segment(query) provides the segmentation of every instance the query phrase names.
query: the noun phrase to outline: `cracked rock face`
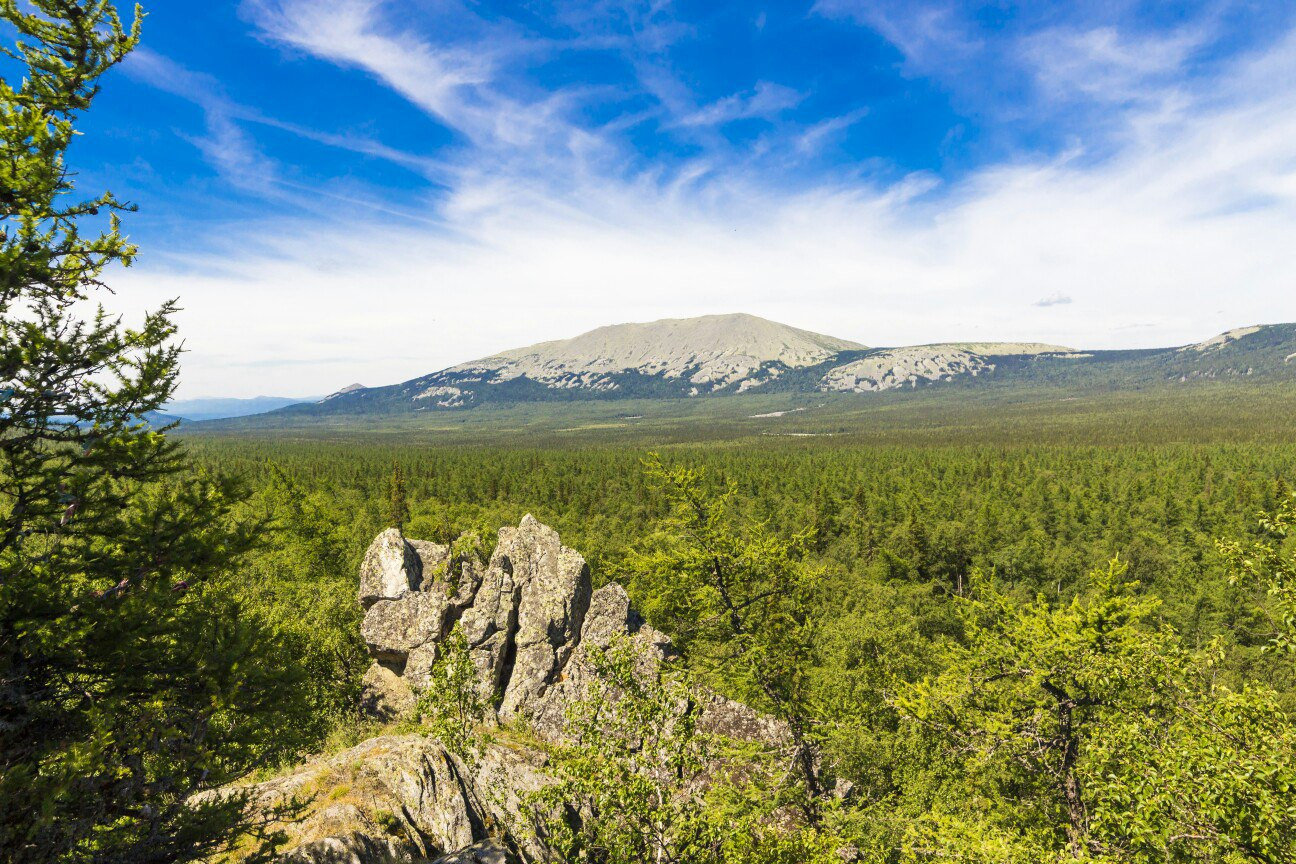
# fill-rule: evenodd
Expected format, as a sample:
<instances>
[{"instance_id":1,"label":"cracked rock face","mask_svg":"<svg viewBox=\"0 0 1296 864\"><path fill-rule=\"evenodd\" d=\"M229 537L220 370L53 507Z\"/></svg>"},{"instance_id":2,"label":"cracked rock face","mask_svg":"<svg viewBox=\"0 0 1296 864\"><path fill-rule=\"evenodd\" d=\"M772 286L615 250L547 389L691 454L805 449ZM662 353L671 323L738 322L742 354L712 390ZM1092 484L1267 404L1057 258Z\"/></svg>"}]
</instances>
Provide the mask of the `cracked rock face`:
<instances>
[{"instance_id":1,"label":"cracked rock face","mask_svg":"<svg viewBox=\"0 0 1296 864\"><path fill-rule=\"evenodd\" d=\"M463 629L482 692L490 697L497 722L523 721L540 742L561 742L567 706L585 697L595 674L592 653L626 635L646 675L675 654L667 636L644 624L621 585L610 584L594 592L584 558L561 543L558 533L527 515L518 526L503 528L488 564L452 560L449 547L403 537L395 528L377 535L361 567L359 601L366 610L362 635L375 661L365 676L364 706L371 714L387 720L411 713L444 640L456 623ZM418 735L382 736L330 757L314 760L279 778L249 787L255 807L268 808L306 793L312 802L305 816L286 827L291 841L282 861L309 864L507 864L553 859L524 826L523 800L551 781L544 772L545 757L533 740L524 744L505 736L484 744L470 767L433 739ZM714 694L701 694L703 728L745 740L780 746L787 738L779 724L741 704Z\"/></svg>"},{"instance_id":2,"label":"cracked rock face","mask_svg":"<svg viewBox=\"0 0 1296 864\"><path fill-rule=\"evenodd\" d=\"M424 687L439 644L457 622L465 635L483 694L495 705L500 722L532 717L539 711L549 690L564 680L564 672L579 644L592 596L589 571L581 554L563 545L557 533L528 514L517 527L501 528L497 547L484 568L472 561L462 563L458 581L452 585L446 573L453 564L447 547L404 538L393 528L379 534L366 554L361 576L360 602L367 607L362 635L374 659L412 688ZM602 643L614 632L630 633L628 598L616 623L603 611L597 617Z\"/></svg>"},{"instance_id":3,"label":"cracked rock face","mask_svg":"<svg viewBox=\"0 0 1296 864\"><path fill-rule=\"evenodd\" d=\"M514 864L519 858L505 840L490 838L491 827L515 817L481 792L484 779L432 739L420 735L380 736L327 758L312 761L283 776L246 788L254 806L265 810L294 801L305 802L305 810L294 822L282 826L288 834L290 850L279 858L285 864L422 864L431 860ZM527 772L510 763L510 776L520 789L538 788L543 779L536 771Z\"/></svg>"},{"instance_id":4,"label":"cracked rock face","mask_svg":"<svg viewBox=\"0 0 1296 864\"><path fill-rule=\"evenodd\" d=\"M498 711L500 720L507 721L525 713L555 680L570 656L579 636L591 593L590 576L584 560L577 552L561 545L557 532L527 515L518 528L503 530L490 567L507 567L517 588L516 625L512 638L512 669L508 668L507 650L504 673L507 679Z\"/></svg>"}]
</instances>

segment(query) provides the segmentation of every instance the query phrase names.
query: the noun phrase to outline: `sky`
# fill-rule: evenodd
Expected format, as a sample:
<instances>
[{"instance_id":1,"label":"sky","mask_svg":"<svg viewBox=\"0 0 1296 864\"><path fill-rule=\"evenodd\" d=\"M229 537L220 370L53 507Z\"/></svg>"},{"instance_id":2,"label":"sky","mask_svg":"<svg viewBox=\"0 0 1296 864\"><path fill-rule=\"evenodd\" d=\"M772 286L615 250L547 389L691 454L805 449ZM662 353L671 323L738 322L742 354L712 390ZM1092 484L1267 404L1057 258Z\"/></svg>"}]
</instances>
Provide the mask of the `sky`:
<instances>
[{"instance_id":1,"label":"sky","mask_svg":"<svg viewBox=\"0 0 1296 864\"><path fill-rule=\"evenodd\" d=\"M901 0L718 2L515 0L152 0L140 49L109 77L69 158L82 189L106 188L140 206L125 228L142 249L135 267L111 274L109 306L133 319L165 298L179 297L185 353L180 397L324 394L352 382L385 385L501 350L614 323L741 311L872 345L995 340L1048 342L1093 349L1192 343L1234 326L1296 320L1296 4L1281 0L1194 2L905 2Z\"/></svg>"}]
</instances>

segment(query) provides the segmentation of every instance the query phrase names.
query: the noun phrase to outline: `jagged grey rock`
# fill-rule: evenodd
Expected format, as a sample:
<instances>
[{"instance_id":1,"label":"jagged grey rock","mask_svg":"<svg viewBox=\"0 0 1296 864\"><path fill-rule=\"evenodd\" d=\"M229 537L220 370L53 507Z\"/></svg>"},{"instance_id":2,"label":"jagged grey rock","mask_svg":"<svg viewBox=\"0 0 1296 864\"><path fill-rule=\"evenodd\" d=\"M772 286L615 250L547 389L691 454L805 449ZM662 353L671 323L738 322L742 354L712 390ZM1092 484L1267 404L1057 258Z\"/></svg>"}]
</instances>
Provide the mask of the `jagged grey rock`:
<instances>
[{"instance_id":1,"label":"jagged grey rock","mask_svg":"<svg viewBox=\"0 0 1296 864\"><path fill-rule=\"evenodd\" d=\"M590 578L584 559L575 551L562 545L556 531L540 523L528 514L517 529L502 533L495 556L502 566L507 566L519 591L516 631L513 636L512 663L498 713L501 721L509 721L520 713L527 714L530 706L542 696L566 663L577 640L589 601L591 589Z\"/></svg>"},{"instance_id":2,"label":"jagged grey rock","mask_svg":"<svg viewBox=\"0 0 1296 864\"><path fill-rule=\"evenodd\" d=\"M457 565L457 571L452 573L447 568L445 577L434 583L449 594L450 602L458 614L473 604L483 581L483 570L481 565L470 556L461 561L451 563L450 567ZM433 586L429 583L424 590L429 590Z\"/></svg>"},{"instance_id":3,"label":"jagged grey rock","mask_svg":"<svg viewBox=\"0 0 1296 864\"><path fill-rule=\"evenodd\" d=\"M468 645L484 698L494 701L503 691L506 660L513 644L512 638L516 628L520 589L513 577L511 561L503 558L496 552L483 574L472 605L461 614L459 625ZM502 534L511 529L501 529Z\"/></svg>"},{"instance_id":4,"label":"jagged grey rock","mask_svg":"<svg viewBox=\"0 0 1296 864\"><path fill-rule=\"evenodd\" d=\"M362 606L367 609L379 600L399 598L410 592L418 589L422 574L422 562L415 548L405 540L398 529L390 528L380 533L371 544L364 557L360 572L359 600Z\"/></svg>"},{"instance_id":5,"label":"jagged grey rock","mask_svg":"<svg viewBox=\"0 0 1296 864\"><path fill-rule=\"evenodd\" d=\"M362 678L361 708L367 714L384 721L394 720L413 711L416 704L416 697L410 684L405 678L381 663L373 662Z\"/></svg>"},{"instance_id":6,"label":"jagged grey rock","mask_svg":"<svg viewBox=\"0 0 1296 864\"><path fill-rule=\"evenodd\" d=\"M243 788L253 810L268 814L274 807L298 801L305 809L293 821L278 825L287 835L287 849L279 859L287 864L421 864L430 860L491 863L546 860L547 851L523 830L523 798L553 781L543 772L544 755L529 748L488 742L470 766L433 739L415 734L380 736L328 757L313 760L282 776ZM524 839L516 844L509 837L520 833Z\"/></svg>"},{"instance_id":7,"label":"jagged grey rock","mask_svg":"<svg viewBox=\"0 0 1296 864\"><path fill-rule=\"evenodd\" d=\"M396 599L380 599L373 603L365 614L362 624L362 636L371 653L378 659L403 662L412 650L422 645L440 640L445 632L450 605L447 597L440 591L412 593Z\"/></svg>"},{"instance_id":8,"label":"jagged grey rock","mask_svg":"<svg viewBox=\"0 0 1296 864\"><path fill-rule=\"evenodd\" d=\"M285 864L412 864L413 858L396 838L389 836L374 836L357 830L343 835L322 838L304 843L282 856L279 860Z\"/></svg>"},{"instance_id":9,"label":"jagged grey rock","mask_svg":"<svg viewBox=\"0 0 1296 864\"><path fill-rule=\"evenodd\" d=\"M370 651L399 682L373 671L374 683L399 694L398 684L413 692L426 688L439 645L456 621L464 632L483 696L498 708L491 719L506 723L526 719L544 739L560 740L567 705L584 697L593 668L591 650L607 647L615 636L630 636L639 663L647 675L673 654L668 637L644 624L621 585L611 584L591 593L590 574L580 554L562 544L557 532L527 514L518 526L502 527L494 552L485 568L470 559L463 562L455 585L449 580L451 561L447 547L401 538L421 559L424 577L418 591L372 602L361 628ZM413 707L414 697L392 696L386 704ZM389 531L376 538L374 547L392 544Z\"/></svg>"},{"instance_id":10,"label":"jagged grey rock","mask_svg":"<svg viewBox=\"0 0 1296 864\"><path fill-rule=\"evenodd\" d=\"M329 757L310 761L285 775L244 788L253 809L266 812L296 800L305 808L293 821L282 826L288 837L288 850L280 860L297 864L396 864L411 864L467 847L486 836L479 796L470 790L464 767L435 740L419 735L380 736Z\"/></svg>"},{"instance_id":11,"label":"jagged grey rock","mask_svg":"<svg viewBox=\"0 0 1296 864\"><path fill-rule=\"evenodd\" d=\"M274 805L305 796L310 801L306 815L286 827L290 851L281 859L296 864L398 864L495 864L552 860L552 852L541 844L524 804L529 795L550 783L540 742L562 743L566 708L587 695L595 673L594 653L627 636L640 671L651 676L675 655L668 638L642 621L621 585L611 584L592 592L589 572L581 555L562 545L557 533L528 515L518 526L503 528L488 565L453 561L447 547L404 538L394 530L384 531L372 544L361 571L364 639L377 661L365 675L365 698L372 712L386 719L411 711L449 630L457 620L466 636L481 689L500 700L494 721L526 721L530 736L505 730L480 745L469 765L433 739L417 735L382 735L336 755L313 760L286 775L247 788L253 808L268 813ZM700 693L703 729L754 742L783 747L788 738L782 725L741 704L714 694ZM459 579L451 579L451 566L460 565Z\"/></svg>"},{"instance_id":12,"label":"jagged grey rock","mask_svg":"<svg viewBox=\"0 0 1296 864\"><path fill-rule=\"evenodd\" d=\"M439 858L431 864L514 864L517 860L510 852L507 847L495 840L485 840L459 851Z\"/></svg>"},{"instance_id":13,"label":"jagged grey rock","mask_svg":"<svg viewBox=\"0 0 1296 864\"><path fill-rule=\"evenodd\" d=\"M422 691L428 687L433 666L440 655L439 643L430 642L412 649L409 653L401 677L402 683L414 690Z\"/></svg>"},{"instance_id":14,"label":"jagged grey rock","mask_svg":"<svg viewBox=\"0 0 1296 864\"><path fill-rule=\"evenodd\" d=\"M435 577L445 572L450 563L451 551L449 546L428 541L410 538L406 538L406 542L413 548L420 561L422 578L424 583L423 590L428 586Z\"/></svg>"},{"instance_id":15,"label":"jagged grey rock","mask_svg":"<svg viewBox=\"0 0 1296 864\"><path fill-rule=\"evenodd\" d=\"M595 673L592 652L609 647L617 636L629 636L638 670L644 674L653 674L660 664L675 656L668 637L646 625L633 608L627 593L620 584L612 583L592 593L578 644L558 679L537 699L528 712L532 726L539 735L551 741L561 740L567 706L587 697L589 684Z\"/></svg>"}]
</instances>

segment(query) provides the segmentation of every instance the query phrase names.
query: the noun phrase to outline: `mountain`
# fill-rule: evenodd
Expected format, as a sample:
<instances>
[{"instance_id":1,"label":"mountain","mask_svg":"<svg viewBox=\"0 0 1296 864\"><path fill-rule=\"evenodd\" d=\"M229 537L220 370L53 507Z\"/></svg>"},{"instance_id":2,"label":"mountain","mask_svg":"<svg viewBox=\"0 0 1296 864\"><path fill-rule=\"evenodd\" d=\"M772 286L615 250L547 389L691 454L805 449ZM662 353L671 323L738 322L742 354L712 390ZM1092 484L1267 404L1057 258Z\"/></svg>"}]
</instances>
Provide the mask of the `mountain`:
<instances>
[{"instance_id":1,"label":"mountain","mask_svg":"<svg viewBox=\"0 0 1296 864\"><path fill-rule=\"evenodd\" d=\"M1085 351L1051 344L966 342L897 347L867 347L852 341L803 330L743 313L607 326L573 337L506 351L386 387L349 386L315 403L291 405L264 416L271 426L283 416L333 416L456 411L490 403L517 404L563 401L707 397L753 393L782 394L849 393L865 394L933 387L959 391L973 388L1061 387L1102 391L1177 386L1205 380L1296 380L1296 324L1262 325L1235 329L1195 344L1163 348L1110 351Z\"/></svg>"},{"instance_id":2,"label":"mountain","mask_svg":"<svg viewBox=\"0 0 1296 864\"><path fill-rule=\"evenodd\" d=\"M165 413L171 417L194 421L225 418L243 417L267 412L305 401L313 401L319 397L297 398L270 396L258 396L250 398L215 398L176 400L167 404Z\"/></svg>"},{"instance_id":3,"label":"mountain","mask_svg":"<svg viewBox=\"0 0 1296 864\"><path fill-rule=\"evenodd\" d=\"M323 402L351 393L367 389L362 384L356 383L352 383L316 401Z\"/></svg>"},{"instance_id":4,"label":"mountain","mask_svg":"<svg viewBox=\"0 0 1296 864\"><path fill-rule=\"evenodd\" d=\"M868 350L856 342L807 331L746 314L732 314L605 326L569 339L545 342L464 363L393 386L342 391L313 406L293 406L296 413L360 413L461 408L486 402L550 401L579 398L678 397L744 392L767 384L793 371L828 362L847 353Z\"/></svg>"},{"instance_id":5,"label":"mountain","mask_svg":"<svg viewBox=\"0 0 1296 864\"><path fill-rule=\"evenodd\" d=\"M795 368L816 364L847 350L864 349L860 344L802 330L743 313L684 319L669 319L643 324L625 324L602 327L571 339L547 342L498 354L446 370L450 374L491 376L499 382L525 377L552 387L590 387L596 389L616 389L615 375L629 373L685 380L701 389L720 390L766 371Z\"/></svg>"}]
</instances>

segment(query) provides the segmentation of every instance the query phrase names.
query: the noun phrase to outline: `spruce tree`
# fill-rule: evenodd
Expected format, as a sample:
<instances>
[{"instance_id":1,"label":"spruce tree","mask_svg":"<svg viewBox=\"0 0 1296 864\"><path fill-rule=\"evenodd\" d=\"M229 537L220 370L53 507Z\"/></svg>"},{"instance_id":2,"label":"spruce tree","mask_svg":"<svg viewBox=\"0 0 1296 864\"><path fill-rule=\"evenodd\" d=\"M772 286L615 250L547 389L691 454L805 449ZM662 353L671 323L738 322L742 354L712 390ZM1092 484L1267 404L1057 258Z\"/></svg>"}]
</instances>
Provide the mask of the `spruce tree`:
<instances>
[{"instance_id":1,"label":"spruce tree","mask_svg":"<svg viewBox=\"0 0 1296 864\"><path fill-rule=\"evenodd\" d=\"M388 510L389 522L402 531L410 515L407 493L402 466L398 463L393 466L393 471L389 481L388 500Z\"/></svg>"},{"instance_id":2,"label":"spruce tree","mask_svg":"<svg viewBox=\"0 0 1296 864\"><path fill-rule=\"evenodd\" d=\"M145 420L165 405L176 383L180 350L173 338L175 302L166 303L131 328L96 303L113 268L132 264L137 249L122 234L117 214L132 209L108 193L78 199L65 158L79 116L90 108L105 74L139 42L141 11L127 27L108 0L0 0L0 17L17 40L5 52L22 77L0 79L0 337L0 848L6 861L179 861L206 856L237 840L241 802L235 799L192 800L193 794L237 777L286 742L271 735L275 727L292 728L284 712L293 689L269 634L256 630L217 583L254 539L255 531L229 518L239 493L232 481L196 472L175 440Z\"/></svg>"}]
</instances>

